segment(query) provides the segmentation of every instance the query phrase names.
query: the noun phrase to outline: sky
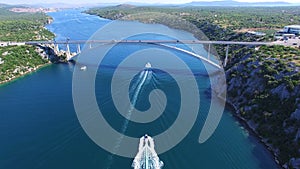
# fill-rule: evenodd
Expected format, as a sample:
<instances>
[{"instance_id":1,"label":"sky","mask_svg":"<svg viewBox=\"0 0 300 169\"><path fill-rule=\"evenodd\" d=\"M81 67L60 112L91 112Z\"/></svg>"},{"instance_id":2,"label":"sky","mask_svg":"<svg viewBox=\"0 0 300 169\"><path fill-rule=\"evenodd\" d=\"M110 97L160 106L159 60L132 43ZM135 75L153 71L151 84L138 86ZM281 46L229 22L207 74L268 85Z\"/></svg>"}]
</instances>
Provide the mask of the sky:
<instances>
[{"instance_id":1,"label":"sky","mask_svg":"<svg viewBox=\"0 0 300 169\"><path fill-rule=\"evenodd\" d=\"M217 1L215 0L149 0L151 1L147 0L46 0L48 1L40 0L1 0L0 3L11 4L32 4L51 3L60 3L75 4L98 3L124 3L129 2L148 3L154 3L173 4L180 4L187 3L193 1ZM275 1L294 3L300 3L300 0L236 0L234 1L245 2L277 2Z\"/></svg>"}]
</instances>

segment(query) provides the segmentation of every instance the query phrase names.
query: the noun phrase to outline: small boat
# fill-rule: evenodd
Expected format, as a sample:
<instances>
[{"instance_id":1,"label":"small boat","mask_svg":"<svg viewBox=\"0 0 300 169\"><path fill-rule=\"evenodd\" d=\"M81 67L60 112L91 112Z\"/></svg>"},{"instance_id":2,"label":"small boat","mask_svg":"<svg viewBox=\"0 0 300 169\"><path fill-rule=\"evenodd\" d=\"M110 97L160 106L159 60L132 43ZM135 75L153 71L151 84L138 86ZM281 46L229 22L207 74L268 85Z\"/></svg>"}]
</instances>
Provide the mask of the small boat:
<instances>
[{"instance_id":1,"label":"small boat","mask_svg":"<svg viewBox=\"0 0 300 169\"><path fill-rule=\"evenodd\" d=\"M87 68L87 66L82 66L80 69L80 70L85 71Z\"/></svg>"},{"instance_id":2,"label":"small boat","mask_svg":"<svg viewBox=\"0 0 300 169\"><path fill-rule=\"evenodd\" d=\"M133 161L132 166L135 169L161 169L164 165L164 164L159 158L154 148L154 142L153 138L146 134L144 136L140 138L138 152Z\"/></svg>"},{"instance_id":3,"label":"small boat","mask_svg":"<svg viewBox=\"0 0 300 169\"><path fill-rule=\"evenodd\" d=\"M147 62L145 66L145 68L151 68L152 67L150 63L151 62Z\"/></svg>"}]
</instances>

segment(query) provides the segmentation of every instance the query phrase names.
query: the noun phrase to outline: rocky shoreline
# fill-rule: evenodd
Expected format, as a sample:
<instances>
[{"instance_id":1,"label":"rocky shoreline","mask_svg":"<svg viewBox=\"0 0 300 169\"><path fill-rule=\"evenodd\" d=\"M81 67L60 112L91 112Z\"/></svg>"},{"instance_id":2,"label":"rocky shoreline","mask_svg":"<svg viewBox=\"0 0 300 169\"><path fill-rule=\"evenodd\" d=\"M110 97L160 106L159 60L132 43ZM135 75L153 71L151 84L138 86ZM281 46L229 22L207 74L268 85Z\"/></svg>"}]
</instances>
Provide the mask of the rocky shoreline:
<instances>
[{"instance_id":1,"label":"rocky shoreline","mask_svg":"<svg viewBox=\"0 0 300 169\"><path fill-rule=\"evenodd\" d=\"M33 67L29 68L25 68L28 70L24 71L18 73L20 74L14 75L8 79L4 80L5 81L0 81L0 85L3 85L7 83L12 82L16 80L39 70L40 69L50 65L54 63L66 63L65 57L60 56L56 55L53 49L53 47L49 46L36 46L36 48L35 52L43 59L47 61L46 63L37 65Z\"/></svg>"},{"instance_id":2,"label":"rocky shoreline","mask_svg":"<svg viewBox=\"0 0 300 169\"><path fill-rule=\"evenodd\" d=\"M284 168L281 166L283 166L279 161L274 149L273 148L273 147L268 145L255 129L256 128L251 127L251 125L245 118L241 117L238 113L237 107L232 103L230 101L226 100L226 108L232 111L231 115L239 122L239 124L247 130L251 136L255 137L270 153L275 161L279 168Z\"/></svg>"},{"instance_id":3,"label":"rocky shoreline","mask_svg":"<svg viewBox=\"0 0 300 169\"><path fill-rule=\"evenodd\" d=\"M298 66L291 62L285 62L278 58L254 58L261 56L251 55L241 55L236 59L232 59L231 63L226 72L228 88L228 93L227 101L234 110L233 115L239 119L244 126L256 136L260 141L273 155L276 162L281 168L292 169L299 169L299 157L295 154L298 150L297 141L298 140L297 123L299 119L299 109L300 105L298 99L300 95L299 89L300 87L299 83L293 79L299 79L299 73Z\"/></svg>"},{"instance_id":4,"label":"rocky shoreline","mask_svg":"<svg viewBox=\"0 0 300 169\"><path fill-rule=\"evenodd\" d=\"M21 78L25 77L25 76L35 72L41 69L42 68L46 67L52 64L50 63L45 63L47 64L43 64L39 65L32 69L25 72L21 75L18 75L10 79L11 80L0 81L0 86L3 85L5 85L9 83L17 80Z\"/></svg>"},{"instance_id":5,"label":"rocky shoreline","mask_svg":"<svg viewBox=\"0 0 300 169\"><path fill-rule=\"evenodd\" d=\"M236 105L228 99L220 96L225 92L218 89L213 89L215 90L211 93L220 99L225 102L226 109L230 110L233 113L229 113L236 119L234 120L238 121L241 126L242 127L249 132L250 135L257 139L257 141L263 145L273 158L278 167L279 168L283 168L283 164L281 164L275 151L273 147L268 144L264 139L264 138L259 135L259 134L255 129L249 122L248 120L242 117L239 113L239 111ZM208 90L207 93L210 93Z\"/></svg>"}]
</instances>

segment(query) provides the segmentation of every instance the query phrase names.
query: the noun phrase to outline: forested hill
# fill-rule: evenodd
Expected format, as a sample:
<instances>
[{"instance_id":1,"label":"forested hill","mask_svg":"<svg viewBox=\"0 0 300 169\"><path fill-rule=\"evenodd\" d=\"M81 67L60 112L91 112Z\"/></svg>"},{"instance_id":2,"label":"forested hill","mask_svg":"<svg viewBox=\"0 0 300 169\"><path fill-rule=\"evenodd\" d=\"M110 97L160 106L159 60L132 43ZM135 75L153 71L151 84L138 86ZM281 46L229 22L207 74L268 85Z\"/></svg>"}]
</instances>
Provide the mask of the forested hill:
<instances>
[{"instance_id":1,"label":"forested hill","mask_svg":"<svg viewBox=\"0 0 300 169\"><path fill-rule=\"evenodd\" d=\"M18 13L10 11L12 6L0 4L0 41L3 46L0 47L0 84L8 82L13 80L26 74L36 70L49 62L50 55L46 53L46 51L37 47L25 45L20 43L21 46L12 45L16 43L7 43L10 42L21 42L33 40L50 40L54 38L54 34L49 31L43 26L52 19L44 13Z\"/></svg>"},{"instance_id":2,"label":"forested hill","mask_svg":"<svg viewBox=\"0 0 300 169\"><path fill-rule=\"evenodd\" d=\"M0 5L0 41L17 41L40 40L49 40L53 38L54 36L53 34L44 28L45 24L49 23L52 19L44 13L19 13L10 11L10 10L13 6L4 5Z\"/></svg>"}]
</instances>

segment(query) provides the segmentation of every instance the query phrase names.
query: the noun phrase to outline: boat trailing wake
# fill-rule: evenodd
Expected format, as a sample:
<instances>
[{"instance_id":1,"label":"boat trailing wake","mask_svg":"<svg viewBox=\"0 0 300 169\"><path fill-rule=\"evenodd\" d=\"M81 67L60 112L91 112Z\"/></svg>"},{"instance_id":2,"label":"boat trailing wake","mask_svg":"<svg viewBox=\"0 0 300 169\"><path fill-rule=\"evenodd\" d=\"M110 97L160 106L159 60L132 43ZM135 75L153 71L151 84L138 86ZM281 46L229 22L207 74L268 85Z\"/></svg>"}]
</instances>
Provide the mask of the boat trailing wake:
<instances>
[{"instance_id":1,"label":"boat trailing wake","mask_svg":"<svg viewBox=\"0 0 300 169\"><path fill-rule=\"evenodd\" d=\"M164 165L162 161L161 162L154 148L154 141L151 137L146 134L146 135L140 138L138 153L137 154L133 161L132 166L135 169L161 169L163 166Z\"/></svg>"},{"instance_id":2,"label":"boat trailing wake","mask_svg":"<svg viewBox=\"0 0 300 169\"><path fill-rule=\"evenodd\" d=\"M151 64L149 63L148 62L145 66L145 68L140 74L138 78L137 85L135 86L134 93L132 99L132 104L130 104L130 108L129 108L128 112L125 117L126 117L121 129L120 137L117 140L113 149L112 155L109 156L108 162L107 169L110 169L111 166L113 161L113 154L115 154L118 150L124 137L124 133L125 133L128 127L129 121L131 117L133 111L135 107L138 97L143 86L147 80L151 78L152 72L150 68L151 68Z\"/></svg>"}]
</instances>

